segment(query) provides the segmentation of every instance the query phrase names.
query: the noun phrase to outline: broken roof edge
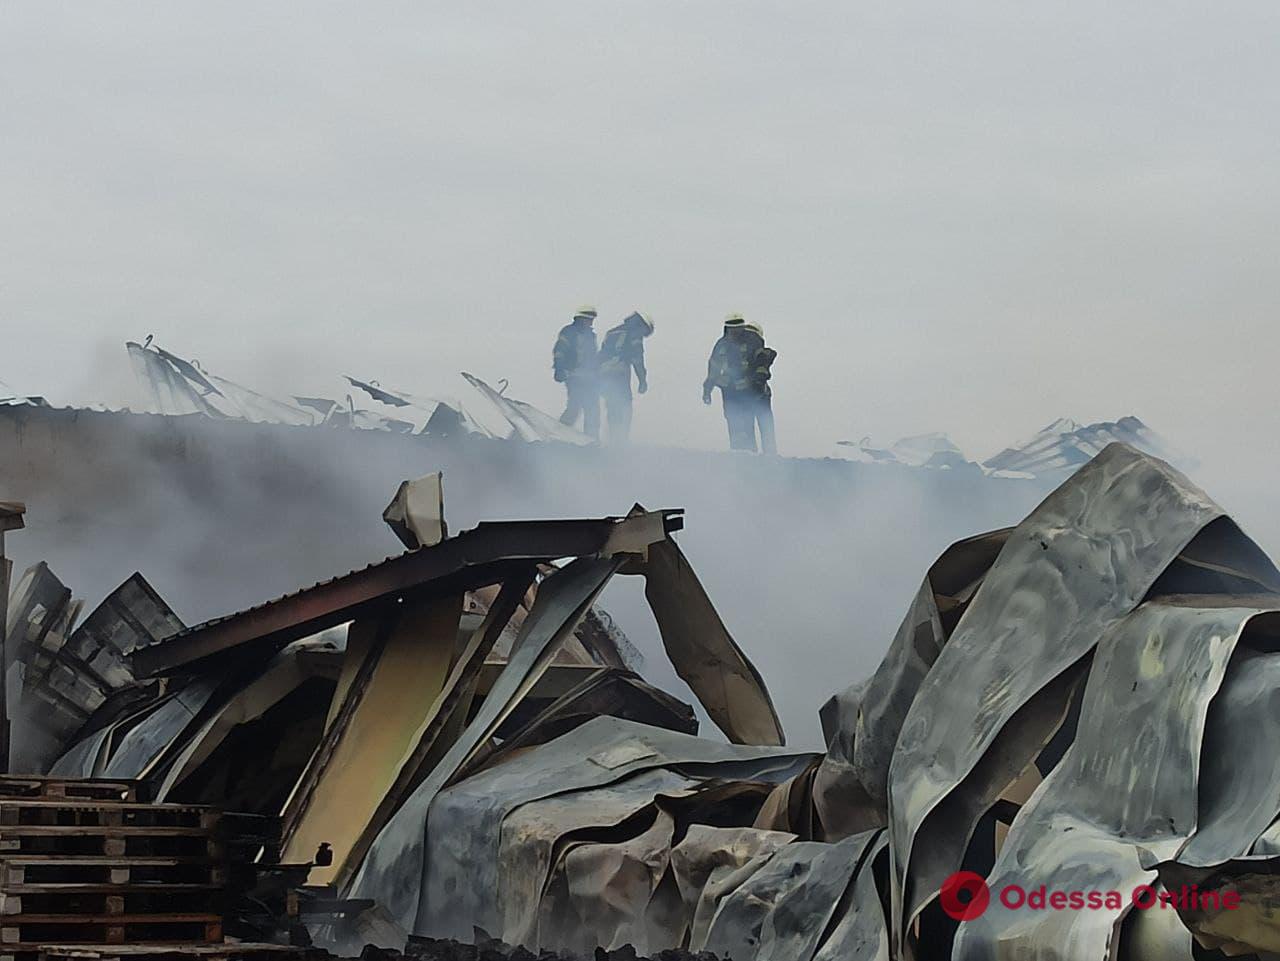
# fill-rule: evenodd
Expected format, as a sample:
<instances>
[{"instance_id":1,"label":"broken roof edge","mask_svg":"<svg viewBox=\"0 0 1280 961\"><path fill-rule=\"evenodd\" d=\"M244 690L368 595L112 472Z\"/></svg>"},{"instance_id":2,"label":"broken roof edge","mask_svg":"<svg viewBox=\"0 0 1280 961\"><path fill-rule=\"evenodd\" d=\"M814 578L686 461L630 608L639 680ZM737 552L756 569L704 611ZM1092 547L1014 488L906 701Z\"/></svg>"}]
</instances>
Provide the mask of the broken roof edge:
<instances>
[{"instance_id":1,"label":"broken roof edge","mask_svg":"<svg viewBox=\"0 0 1280 961\"><path fill-rule=\"evenodd\" d=\"M127 656L138 678L184 672L203 662L235 652L269 654L291 641L347 621L379 605L391 603L408 594L459 592L499 581L527 564L598 554L629 553L683 528L683 509L667 509L634 516L581 519L483 522L433 546L401 554L282 596L255 606L198 624L130 652Z\"/></svg>"},{"instance_id":2,"label":"broken roof edge","mask_svg":"<svg viewBox=\"0 0 1280 961\"><path fill-rule=\"evenodd\" d=\"M0 501L0 533L7 531L22 529L25 525L24 517L26 509L25 504L20 502Z\"/></svg>"}]
</instances>

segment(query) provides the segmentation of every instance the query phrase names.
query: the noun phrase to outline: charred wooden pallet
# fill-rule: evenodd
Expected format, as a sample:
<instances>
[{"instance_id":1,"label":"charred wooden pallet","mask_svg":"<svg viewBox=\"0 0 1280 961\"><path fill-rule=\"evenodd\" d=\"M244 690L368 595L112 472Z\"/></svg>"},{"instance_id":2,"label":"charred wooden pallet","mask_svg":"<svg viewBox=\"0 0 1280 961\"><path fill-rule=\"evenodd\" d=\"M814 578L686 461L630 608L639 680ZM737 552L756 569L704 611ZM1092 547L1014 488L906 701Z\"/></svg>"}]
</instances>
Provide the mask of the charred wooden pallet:
<instances>
[{"instance_id":1,"label":"charred wooden pallet","mask_svg":"<svg viewBox=\"0 0 1280 961\"><path fill-rule=\"evenodd\" d=\"M74 857L55 854L40 855L7 855L0 858L0 892L26 886L56 887L62 885L89 885L98 884L143 886L182 884L204 884L221 887L227 883L228 865L205 857L172 858L168 857Z\"/></svg>"},{"instance_id":2,"label":"charred wooden pallet","mask_svg":"<svg viewBox=\"0 0 1280 961\"><path fill-rule=\"evenodd\" d=\"M45 956L61 958L73 947L78 956L107 958L189 956L194 948L222 949L225 917L239 890L251 887L257 875L252 860L261 854L270 857L279 844L279 819L226 814L201 805L141 803L139 786L131 782L89 781L0 777L0 960L36 961L47 944L65 953ZM196 954L217 960L251 953L223 950Z\"/></svg>"},{"instance_id":3,"label":"charred wooden pallet","mask_svg":"<svg viewBox=\"0 0 1280 961\"><path fill-rule=\"evenodd\" d=\"M65 797L11 798L0 796L0 859L33 855L61 855L69 857L156 857L249 860L261 850L273 846L279 834L270 830L272 819L230 815L199 805L159 804Z\"/></svg>"},{"instance_id":4,"label":"charred wooden pallet","mask_svg":"<svg viewBox=\"0 0 1280 961\"><path fill-rule=\"evenodd\" d=\"M199 858L218 859L223 856L224 846L207 827L173 826L77 825L0 825L0 859L38 855L64 856L69 858L101 856L121 858L140 857Z\"/></svg>"},{"instance_id":5,"label":"charred wooden pallet","mask_svg":"<svg viewBox=\"0 0 1280 961\"><path fill-rule=\"evenodd\" d=\"M122 915L213 912L223 914L224 888L213 884L89 884L10 886L0 894L0 925L11 915Z\"/></svg>"},{"instance_id":6,"label":"charred wooden pallet","mask_svg":"<svg viewBox=\"0 0 1280 961\"><path fill-rule=\"evenodd\" d=\"M13 915L0 918L0 949L22 951L44 944L61 941L95 944L119 944L129 942L181 942L208 943L222 941L222 916L210 913L131 914L93 914Z\"/></svg>"},{"instance_id":7,"label":"charred wooden pallet","mask_svg":"<svg viewBox=\"0 0 1280 961\"><path fill-rule=\"evenodd\" d=\"M31 961L289 961L300 958L306 953L304 949L274 944L234 942L215 944L166 945L162 944L128 944L105 946L67 945L43 945Z\"/></svg>"},{"instance_id":8,"label":"charred wooden pallet","mask_svg":"<svg viewBox=\"0 0 1280 961\"><path fill-rule=\"evenodd\" d=\"M32 776L0 775L0 797L17 799L62 798L74 798L96 800L135 801L141 800L142 784L138 781L93 779L66 779Z\"/></svg>"},{"instance_id":9,"label":"charred wooden pallet","mask_svg":"<svg viewBox=\"0 0 1280 961\"><path fill-rule=\"evenodd\" d=\"M122 827L182 827L212 830L223 818L220 813L205 806L173 804L152 804L113 800L63 797L13 798L0 796L0 829L7 826L42 826L75 827L113 826Z\"/></svg>"}]
</instances>

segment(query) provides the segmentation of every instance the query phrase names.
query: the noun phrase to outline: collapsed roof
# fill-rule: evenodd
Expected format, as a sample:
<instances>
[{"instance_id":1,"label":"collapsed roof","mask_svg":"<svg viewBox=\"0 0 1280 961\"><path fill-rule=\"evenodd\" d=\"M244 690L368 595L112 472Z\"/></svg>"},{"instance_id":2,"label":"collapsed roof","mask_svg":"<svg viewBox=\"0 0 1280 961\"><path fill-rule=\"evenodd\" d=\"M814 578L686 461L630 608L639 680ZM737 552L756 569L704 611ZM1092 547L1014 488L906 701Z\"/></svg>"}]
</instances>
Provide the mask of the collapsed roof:
<instances>
[{"instance_id":1,"label":"collapsed roof","mask_svg":"<svg viewBox=\"0 0 1280 961\"><path fill-rule=\"evenodd\" d=\"M983 467L993 471L1025 473L1035 476L1062 476L1075 470L1095 456L1111 443L1123 443L1186 469L1195 466L1188 458L1174 450L1169 443L1135 416L1125 416L1114 422L1098 422L1083 426L1068 418L1061 418L1041 429L1031 438L1004 450L983 462Z\"/></svg>"},{"instance_id":2,"label":"collapsed roof","mask_svg":"<svg viewBox=\"0 0 1280 961\"><path fill-rule=\"evenodd\" d=\"M396 412L393 416L357 407L352 394L346 394L345 402L325 397L294 396L286 399L264 394L208 372L197 360L187 360L154 344L150 335L142 344L127 342L126 348L137 379L156 412L172 416L197 414L215 418L303 426L326 426L440 436L467 435L535 442L557 442L583 446L593 443L589 437L527 403L508 396L504 381L497 390L469 372L461 375L485 402L477 410L454 398L425 397L380 385L377 380L361 380L344 374L347 384Z\"/></svg>"},{"instance_id":3,"label":"collapsed roof","mask_svg":"<svg viewBox=\"0 0 1280 961\"><path fill-rule=\"evenodd\" d=\"M437 542L433 499L402 498L395 519L424 547L205 625L141 635L125 664L133 680L107 696L54 767L60 772L150 777L166 799L266 805L284 813L287 857L306 861L321 842L335 853L318 875L346 895L374 902L349 936L396 948L409 936L469 937L475 927L516 944L578 951L631 944L644 954L679 945L745 961L1015 957L1067 961L1203 958L1192 943L1254 957L1280 943L1280 927L1267 907L1280 892L1269 871L1280 861L1280 774L1271 755L1280 677L1280 571L1207 495L1164 461L1114 443L1074 474L1017 526L957 541L932 563L877 671L823 706L824 753L786 750L763 682L727 632L673 539L680 512L635 509L623 518L487 524ZM592 621L600 590L614 576L641 575L669 657L730 744L695 736L691 710L642 681ZM962 868L980 873L993 888L1127 892L1121 903L1084 911L1015 909L994 896L985 913L959 923L939 908L945 879ZM1213 891L1236 885L1246 911L1136 910L1127 891L1194 881ZM95 620L95 638L115 637L109 616L120 600ZM36 577L52 606L66 590Z\"/></svg>"},{"instance_id":4,"label":"collapsed roof","mask_svg":"<svg viewBox=\"0 0 1280 961\"><path fill-rule=\"evenodd\" d=\"M979 463L974 462L945 434L937 432L901 438L886 447L876 447L867 436L856 442L845 440L837 441L837 452L842 458L866 463L893 464L941 470L970 469L1001 477L1044 478L1060 481L1089 461L1111 443L1122 443L1174 464L1184 470L1195 466L1194 461L1177 451L1162 437L1134 416L1125 416L1114 422L1099 422L1083 426L1068 418L1060 418L1028 438Z\"/></svg>"},{"instance_id":5,"label":"collapsed roof","mask_svg":"<svg viewBox=\"0 0 1280 961\"><path fill-rule=\"evenodd\" d=\"M488 523L448 538L441 517L430 535L440 489L438 477L401 486L388 522L418 547L363 569L203 624L185 627L136 574L72 632L71 594L43 564L26 573L15 594L16 651L24 667L24 739L46 754L48 743L63 745L50 770L58 775L148 779L160 800L214 800L284 817L285 859L307 862L323 841L335 855L313 878L343 884L387 850L378 839L435 789L556 739L601 716L690 738L698 728L693 710L637 676L639 657L594 600L613 574L641 574L668 654L713 721L731 741L778 746L784 737L761 678L729 635L671 535L682 527L681 512L635 509L623 518ZM81 680L80 688L51 682L62 674ZM707 741L712 754L730 749Z\"/></svg>"},{"instance_id":6,"label":"collapsed roof","mask_svg":"<svg viewBox=\"0 0 1280 961\"><path fill-rule=\"evenodd\" d=\"M44 397L33 395L24 395L17 391L4 381L0 381L0 406L49 406L47 401Z\"/></svg>"}]
</instances>

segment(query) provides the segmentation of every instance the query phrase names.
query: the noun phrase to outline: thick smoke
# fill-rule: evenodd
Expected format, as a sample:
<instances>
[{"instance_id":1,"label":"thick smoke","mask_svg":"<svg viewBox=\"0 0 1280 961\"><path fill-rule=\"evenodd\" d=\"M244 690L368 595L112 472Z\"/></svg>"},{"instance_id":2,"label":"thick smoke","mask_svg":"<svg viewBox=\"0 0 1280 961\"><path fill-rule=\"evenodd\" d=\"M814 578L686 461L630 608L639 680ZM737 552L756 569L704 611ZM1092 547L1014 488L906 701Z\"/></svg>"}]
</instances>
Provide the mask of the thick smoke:
<instances>
[{"instance_id":1,"label":"thick smoke","mask_svg":"<svg viewBox=\"0 0 1280 961\"><path fill-rule=\"evenodd\" d=\"M29 528L8 540L18 570L43 558L75 593L93 605L135 569L142 572L188 624L227 613L400 552L400 544L379 518L400 480L443 469L447 519L455 532L483 520L622 514L637 501L650 508L683 507L687 512L681 543L731 631L765 676L792 744L814 748L820 743L817 710L828 695L874 670L928 564L948 543L975 532L1015 523L1044 495L1045 484L985 478L977 470L930 471L819 460L792 460L667 449L598 450L471 440L447 442L367 431L281 427L183 418L10 408L0 418L0 492L28 503ZM688 697L667 666L638 578L620 577L602 599L645 656L650 679Z\"/></svg>"}]
</instances>

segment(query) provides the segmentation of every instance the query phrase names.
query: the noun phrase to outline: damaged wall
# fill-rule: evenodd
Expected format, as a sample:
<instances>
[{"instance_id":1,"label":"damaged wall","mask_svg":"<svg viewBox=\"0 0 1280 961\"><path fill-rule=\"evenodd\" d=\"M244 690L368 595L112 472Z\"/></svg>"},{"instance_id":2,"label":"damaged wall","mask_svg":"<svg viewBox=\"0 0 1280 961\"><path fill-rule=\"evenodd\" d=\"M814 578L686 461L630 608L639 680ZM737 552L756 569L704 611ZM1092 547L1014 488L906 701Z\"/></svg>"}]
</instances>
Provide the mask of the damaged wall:
<instances>
[{"instance_id":1,"label":"damaged wall","mask_svg":"<svg viewBox=\"0 0 1280 961\"><path fill-rule=\"evenodd\" d=\"M28 504L29 528L7 545L18 571L44 558L92 605L117 585L121 564L141 571L189 624L398 552L401 546L386 528L371 524L399 480L443 469L449 525L459 531L483 519L604 515L636 500L649 507L682 506L699 519L680 540L731 631L768 681L790 743L800 748L820 745L814 706L848 681L871 673L897 623L898 605L884 600L911 598L922 570L949 543L973 532L1016 523L1048 490L1037 482L986 478L976 471L929 471L821 460L766 459L681 450L603 451L468 440L454 444L380 433L34 408L0 410L0 491ZM650 680L683 696L685 689L669 670L639 584L627 580L611 586L602 601L655 666ZM791 638L802 638L807 657L796 659Z\"/></svg>"}]
</instances>

